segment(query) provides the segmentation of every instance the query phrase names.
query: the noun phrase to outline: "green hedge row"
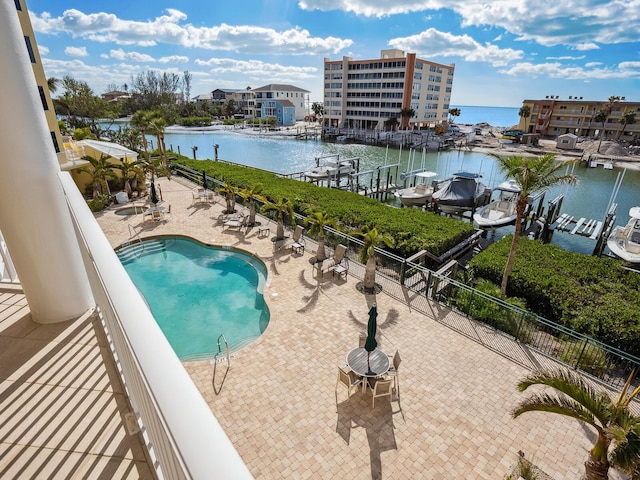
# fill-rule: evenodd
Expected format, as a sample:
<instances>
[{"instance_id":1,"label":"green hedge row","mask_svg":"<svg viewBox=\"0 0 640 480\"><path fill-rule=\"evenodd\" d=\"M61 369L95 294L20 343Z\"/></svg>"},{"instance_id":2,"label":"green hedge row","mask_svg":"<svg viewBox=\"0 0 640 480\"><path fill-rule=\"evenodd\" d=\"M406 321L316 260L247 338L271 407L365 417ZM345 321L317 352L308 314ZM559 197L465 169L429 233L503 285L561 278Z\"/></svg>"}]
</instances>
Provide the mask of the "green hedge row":
<instances>
[{"instance_id":1,"label":"green hedge row","mask_svg":"<svg viewBox=\"0 0 640 480\"><path fill-rule=\"evenodd\" d=\"M378 201L355 193L318 186L314 184L280 177L273 173L249 167L234 165L224 162L195 160L182 156L176 162L199 171L206 171L208 176L241 188L251 185L262 185L263 189L262 194L272 201L283 197L291 200L297 213L304 214L310 209L319 209L325 211L340 224L341 229L347 232L360 228L364 225L375 226L383 233L391 235L395 241L394 253L406 257L424 249L437 256L442 254L470 236L474 231L473 226L469 223L410 208L393 208Z\"/></svg>"},{"instance_id":2,"label":"green hedge row","mask_svg":"<svg viewBox=\"0 0 640 480\"><path fill-rule=\"evenodd\" d=\"M525 299L529 310L636 356L640 356L640 275L622 268L623 262L610 258L602 258L566 251L556 245L546 244L521 238L513 270L509 280L508 293ZM513 236L508 236L495 243L482 253L474 257L468 264L472 277L486 279L499 285Z\"/></svg>"}]
</instances>

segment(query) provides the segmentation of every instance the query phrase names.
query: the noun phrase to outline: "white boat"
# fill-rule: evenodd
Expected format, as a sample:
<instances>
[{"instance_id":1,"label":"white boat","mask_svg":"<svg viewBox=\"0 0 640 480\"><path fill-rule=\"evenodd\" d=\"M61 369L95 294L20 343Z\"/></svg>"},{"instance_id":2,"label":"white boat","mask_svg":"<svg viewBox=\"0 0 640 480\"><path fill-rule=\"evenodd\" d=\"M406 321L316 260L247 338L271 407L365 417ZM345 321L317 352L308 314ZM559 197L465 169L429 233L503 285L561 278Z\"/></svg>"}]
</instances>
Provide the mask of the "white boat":
<instances>
[{"instance_id":1,"label":"white boat","mask_svg":"<svg viewBox=\"0 0 640 480\"><path fill-rule=\"evenodd\" d=\"M414 174L418 179L418 183L413 187L402 189L395 192L395 196L406 206L424 206L431 201L432 195L434 191L434 187L428 179L432 179L438 175L436 172L425 171Z\"/></svg>"},{"instance_id":2,"label":"white boat","mask_svg":"<svg viewBox=\"0 0 640 480\"><path fill-rule=\"evenodd\" d=\"M619 226L615 227L611 233L607 241L607 246L614 255L630 263L640 263L640 206L630 208L629 213L630 219L625 227Z\"/></svg>"},{"instance_id":3,"label":"white boat","mask_svg":"<svg viewBox=\"0 0 640 480\"><path fill-rule=\"evenodd\" d=\"M308 171L304 171L304 176L310 179L315 180L324 179L351 174L356 172L353 160L344 160L342 161L328 161Z\"/></svg>"},{"instance_id":4,"label":"white boat","mask_svg":"<svg viewBox=\"0 0 640 480\"><path fill-rule=\"evenodd\" d=\"M485 206L479 208L473 216L473 220L477 223L480 228L495 228L513 223L516 219L516 205L520 191L520 189L514 181L507 181L498 185L493 191L497 193L497 197Z\"/></svg>"},{"instance_id":5,"label":"white boat","mask_svg":"<svg viewBox=\"0 0 640 480\"><path fill-rule=\"evenodd\" d=\"M477 179L482 175L466 172L459 172L454 174L452 179L444 183L441 188L432 194L432 198L435 202L439 211L449 214L460 214L466 211L473 210L476 206L478 202L485 194L486 186Z\"/></svg>"}]
</instances>

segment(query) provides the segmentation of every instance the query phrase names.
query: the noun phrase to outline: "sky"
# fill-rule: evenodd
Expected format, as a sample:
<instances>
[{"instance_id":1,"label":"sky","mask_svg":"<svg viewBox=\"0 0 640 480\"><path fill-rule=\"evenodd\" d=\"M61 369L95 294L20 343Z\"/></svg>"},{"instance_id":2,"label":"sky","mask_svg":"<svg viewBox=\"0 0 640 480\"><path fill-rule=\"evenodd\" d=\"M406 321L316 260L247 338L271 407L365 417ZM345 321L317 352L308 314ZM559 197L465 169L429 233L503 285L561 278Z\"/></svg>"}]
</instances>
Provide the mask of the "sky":
<instances>
[{"instance_id":1,"label":"sky","mask_svg":"<svg viewBox=\"0 0 640 480\"><path fill-rule=\"evenodd\" d=\"M551 94L565 100L574 95L589 100L605 100L614 95L640 103L640 0L494 0L241 0L173 0L112 0L106 3L69 0L28 0L28 6L47 77L69 76L87 83L97 95L105 92L110 85L128 85L137 74L151 70L192 75L191 97L220 88L256 88L272 83L290 84L310 91L310 102L323 100L323 59L340 60L345 55L355 60L378 59L382 49L395 48L416 53L419 58L456 67L450 105L520 107L524 99L541 99Z\"/></svg>"}]
</instances>

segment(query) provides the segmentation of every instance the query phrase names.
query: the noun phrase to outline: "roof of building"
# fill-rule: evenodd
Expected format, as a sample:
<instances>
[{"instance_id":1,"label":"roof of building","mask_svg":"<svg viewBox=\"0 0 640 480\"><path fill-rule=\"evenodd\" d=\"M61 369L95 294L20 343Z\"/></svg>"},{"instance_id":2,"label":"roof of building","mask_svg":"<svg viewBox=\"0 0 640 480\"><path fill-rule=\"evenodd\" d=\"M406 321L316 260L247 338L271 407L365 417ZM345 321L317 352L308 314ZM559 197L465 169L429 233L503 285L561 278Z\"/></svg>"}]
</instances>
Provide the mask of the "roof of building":
<instances>
[{"instance_id":1,"label":"roof of building","mask_svg":"<svg viewBox=\"0 0 640 480\"><path fill-rule=\"evenodd\" d=\"M212 99L212 94L210 93L204 93L206 94L201 94L194 97L193 96L193 100L208 100Z\"/></svg>"},{"instance_id":2,"label":"roof of building","mask_svg":"<svg viewBox=\"0 0 640 480\"><path fill-rule=\"evenodd\" d=\"M283 107L290 107L295 108L295 106L291 101L284 99L275 98L273 99L269 99L263 103L263 105L269 102L275 102L279 104Z\"/></svg>"},{"instance_id":3,"label":"roof of building","mask_svg":"<svg viewBox=\"0 0 640 480\"><path fill-rule=\"evenodd\" d=\"M304 92L309 93L309 91L292 85L282 84L269 84L259 88L251 89L255 92L260 91L285 91Z\"/></svg>"},{"instance_id":4,"label":"roof of building","mask_svg":"<svg viewBox=\"0 0 640 480\"><path fill-rule=\"evenodd\" d=\"M76 142L78 146L87 146L111 157L119 159L128 158L138 158L138 153L118 144L114 143L87 139Z\"/></svg>"},{"instance_id":5,"label":"roof of building","mask_svg":"<svg viewBox=\"0 0 640 480\"><path fill-rule=\"evenodd\" d=\"M230 93L234 93L240 91L241 91L241 89L237 89L219 88L215 88L211 93L217 92Z\"/></svg>"}]
</instances>

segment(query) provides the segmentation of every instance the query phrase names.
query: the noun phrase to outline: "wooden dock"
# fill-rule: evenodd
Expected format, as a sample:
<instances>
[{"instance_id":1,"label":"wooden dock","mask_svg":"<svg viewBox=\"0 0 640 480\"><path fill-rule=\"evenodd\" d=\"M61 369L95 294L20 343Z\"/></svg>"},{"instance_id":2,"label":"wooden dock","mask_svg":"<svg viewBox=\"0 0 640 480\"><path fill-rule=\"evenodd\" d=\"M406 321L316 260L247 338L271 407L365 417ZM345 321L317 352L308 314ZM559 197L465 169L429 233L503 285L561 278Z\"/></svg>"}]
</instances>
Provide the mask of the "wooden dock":
<instances>
[{"instance_id":1,"label":"wooden dock","mask_svg":"<svg viewBox=\"0 0 640 480\"><path fill-rule=\"evenodd\" d=\"M573 235L579 235L587 237L593 240L597 240L603 228L603 222L592 219L587 219L583 217L576 219L576 218L565 213L559 216L555 222L549 227L553 230L563 231L568 232Z\"/></svg>"}]
</instances>

